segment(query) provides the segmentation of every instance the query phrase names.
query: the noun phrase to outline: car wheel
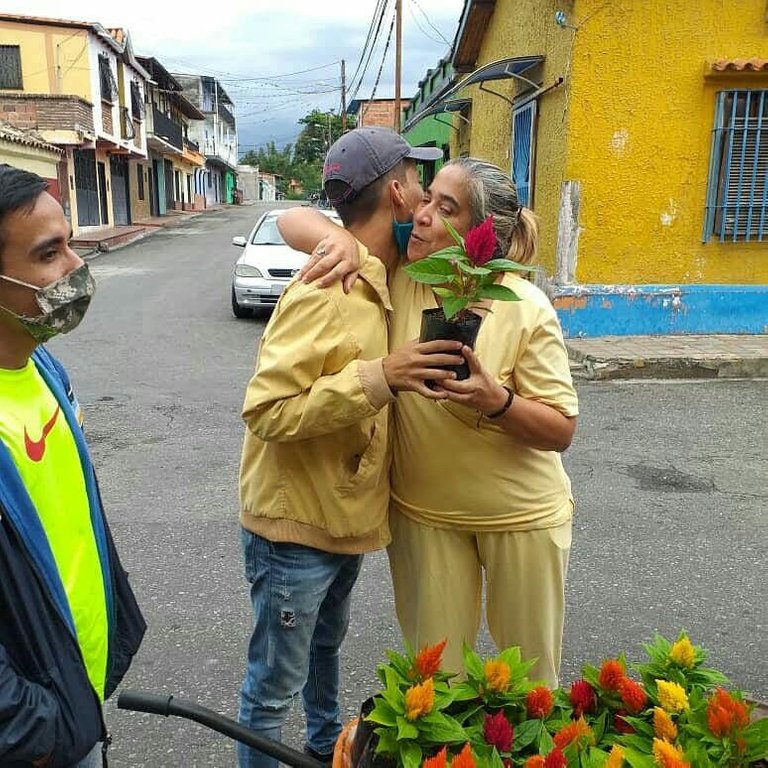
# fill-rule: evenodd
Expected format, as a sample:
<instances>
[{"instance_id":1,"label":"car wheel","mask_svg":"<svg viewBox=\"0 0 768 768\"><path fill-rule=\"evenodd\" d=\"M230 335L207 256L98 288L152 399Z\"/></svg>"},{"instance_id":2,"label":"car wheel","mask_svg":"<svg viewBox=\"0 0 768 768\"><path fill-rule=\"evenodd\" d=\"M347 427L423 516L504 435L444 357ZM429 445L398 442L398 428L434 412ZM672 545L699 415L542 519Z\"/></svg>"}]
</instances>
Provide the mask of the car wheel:
<instances>
[{"instance_id":1,"label":"car wheel","mask_svg":"<svg viewBox=\"0 0 768 768\"><path fill-rule=\"evenodd\" d=\"M252 316L252 311L239 305L237 301L236 296L234 289L232 289L231 294L231 299L232 311L235 317L240 319L247 318Z\"/></svg>"}]
</instances>

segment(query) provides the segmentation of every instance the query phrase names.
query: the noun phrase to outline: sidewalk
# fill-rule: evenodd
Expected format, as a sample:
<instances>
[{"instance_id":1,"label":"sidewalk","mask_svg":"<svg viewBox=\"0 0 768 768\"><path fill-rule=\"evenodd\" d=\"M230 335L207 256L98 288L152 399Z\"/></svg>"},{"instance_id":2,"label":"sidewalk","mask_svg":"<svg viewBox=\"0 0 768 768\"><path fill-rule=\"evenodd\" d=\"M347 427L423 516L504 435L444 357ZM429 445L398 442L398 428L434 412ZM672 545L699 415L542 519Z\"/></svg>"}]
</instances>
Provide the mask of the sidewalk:
<instances>
[{"instance_id":1,"label":"sidewalk","mask_svg":"<svg viewBox=\"0 0 768 768\"><path fill-rule=\"evenodd\" d=\"M608 336L596 338L565 339L571 362L571 370L575 378L594 380L652 378L768 378L768 335L681 335L677 336Z\"/></svg>"},{"instance_id":2,"label":"sidewalk","mask_svg":"<svg viewBox=\"0 0 768 768\"><path fill-rule=\"evenodd\" d=\"M198 211L168 211L166 215L162 216L137 219L130 225L107 227L82 234L72 239L71 246L82 255L97 252L109 252L134 242L152 233L164 228L174 228L182 225L192 219L207 213L212 213L222 210L225 206L218 204Z\"/></svg>"}]
</instances>

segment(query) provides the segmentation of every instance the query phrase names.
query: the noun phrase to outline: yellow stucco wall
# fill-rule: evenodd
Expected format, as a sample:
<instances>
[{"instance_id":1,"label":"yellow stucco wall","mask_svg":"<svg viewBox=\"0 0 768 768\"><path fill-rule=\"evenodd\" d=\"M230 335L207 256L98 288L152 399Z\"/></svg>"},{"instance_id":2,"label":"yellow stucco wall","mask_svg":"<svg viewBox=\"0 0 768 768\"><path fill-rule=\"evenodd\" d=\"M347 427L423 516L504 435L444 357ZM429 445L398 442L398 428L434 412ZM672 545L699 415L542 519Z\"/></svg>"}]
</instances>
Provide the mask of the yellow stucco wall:
<instances>
[{"instance_id":1,"label":"yellow stucco wall","mask_svg":"<svg viewBox=\"0 0 768 768\"><path fill-rule=\"evenodd\" d=\"M92 102L92 98L89 67L88 30L74 28L21 24L13 22L0 22L0 44L20 46L24 92L29 93L74 94Z\"/></svg>"},{"instance_id":2,"label":"yellow stucco wall","mask_svg":"<svg viewBox=\"0 0 768 768\"><path fill-rule=\"evenodd\" d=\"M598 0L498 0L476 66L504 57L544 53L546 63L536 79L547 85L556 77L565 76L565 85L542 95L538 101L533 207L541 219L541 261L551 274L554 270L561 185L567 179L581 184L580 234L576 278L581 283L651 283L655 282L768 283L768 243L735 244L701 243L716 91L768 87L768 75L705 78L705 63L715 58L768 57L768 20L766 0L645 0L641 3ZM500 99L473 88L464 93L473 97L470 152L510 169L511 109ZM510 96L516 92L514 85L496 82L488 85ZM565 10L567 26L555 24L555 10Z\"/></svg>"},{"instance_id":3,"label":"yellow stucco wall","mask_svg":"<svg viewBox=\"0 0 768 768\"><path fill-rule=\"evenodd\" d=\"M768 29L765 0L697 0L647 0L643 3L605 3L601 0L576 0L571 18L587 20L575 33L570 100L566 178L582 181L581 235L577 271L579 282L641 282L768 283L768 243L722 244L715 240L701 243L716 91L738 88L768 88L768 76L705 78L705 62L715 58L768 57Z\"/></svg>"}]
</instances>

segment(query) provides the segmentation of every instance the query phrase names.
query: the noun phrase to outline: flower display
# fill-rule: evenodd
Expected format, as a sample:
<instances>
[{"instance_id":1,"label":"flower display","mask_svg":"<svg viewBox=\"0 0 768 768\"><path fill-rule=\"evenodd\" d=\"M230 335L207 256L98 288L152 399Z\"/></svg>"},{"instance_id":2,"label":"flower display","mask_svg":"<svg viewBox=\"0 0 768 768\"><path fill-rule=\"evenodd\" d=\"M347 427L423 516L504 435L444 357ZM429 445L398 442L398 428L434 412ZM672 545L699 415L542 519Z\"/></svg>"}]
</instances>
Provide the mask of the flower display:
<instances>
[{"instance_id":1,"label":"flower display","mask_svg":"<svg viewBox=\"0 0 768 768\"><path fill-rule=\"evenodd\" d=\"M375 758L382 757L382 768L569 768L746 768L768 758L768 719L752 719L752 707L738 691L726 690L727 680L719 671L703 666L707 654L683 633L673 642L659 636L645 646L648 660L628 665L623 656L604 660L599 666L583 665L581 678L573 683L553 690L528 677L534 661L523 660L519 648L510 648L487 660L465 645L463 654L465 678L438 669L444 643L401 655L389 651L389 662L377 670L385 689L373 699L373 710L365 717L372 726Z\"/></svg>"},{"instance_id":2,"label":"flower display","mask_svg":"<svg viewBox=\"0 0 768 768\"><path fill-rule=\"evenodd\" d=\"M485 299L511 301L520 300L514 291L498 282L499 275L509 271L531 272L531 268L504 258L494 258L498 246L493 224L493 216L489 216L479 225L469 230L463 239L448 221L443 222L456 244L440 250L424 258L407 265L404 270L415 281L431 285L436 295L440 297L445 318L450 321L455 317L461 318L465 311Z\"/></svg>"}]
</instances>

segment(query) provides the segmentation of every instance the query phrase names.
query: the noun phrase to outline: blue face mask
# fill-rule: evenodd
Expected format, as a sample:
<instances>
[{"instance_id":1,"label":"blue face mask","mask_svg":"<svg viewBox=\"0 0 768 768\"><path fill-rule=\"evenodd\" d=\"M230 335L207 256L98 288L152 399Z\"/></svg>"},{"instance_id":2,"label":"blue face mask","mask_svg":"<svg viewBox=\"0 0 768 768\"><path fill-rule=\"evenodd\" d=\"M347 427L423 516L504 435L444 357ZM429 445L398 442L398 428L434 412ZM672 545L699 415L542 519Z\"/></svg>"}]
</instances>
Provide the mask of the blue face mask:
<instances>
[{"instance_id":1,"label":"blue face mask","mask_svg":"<svg viewBox=\"0 0 768 768\"><path fill-rule=\"evenodd\" d=\"M393 222L392 224L394 237L398 247L399 253L402 255L406 253L408 245L414 225L412 221L402 223L393 218Z\"/></svg>"}]
</instances>

